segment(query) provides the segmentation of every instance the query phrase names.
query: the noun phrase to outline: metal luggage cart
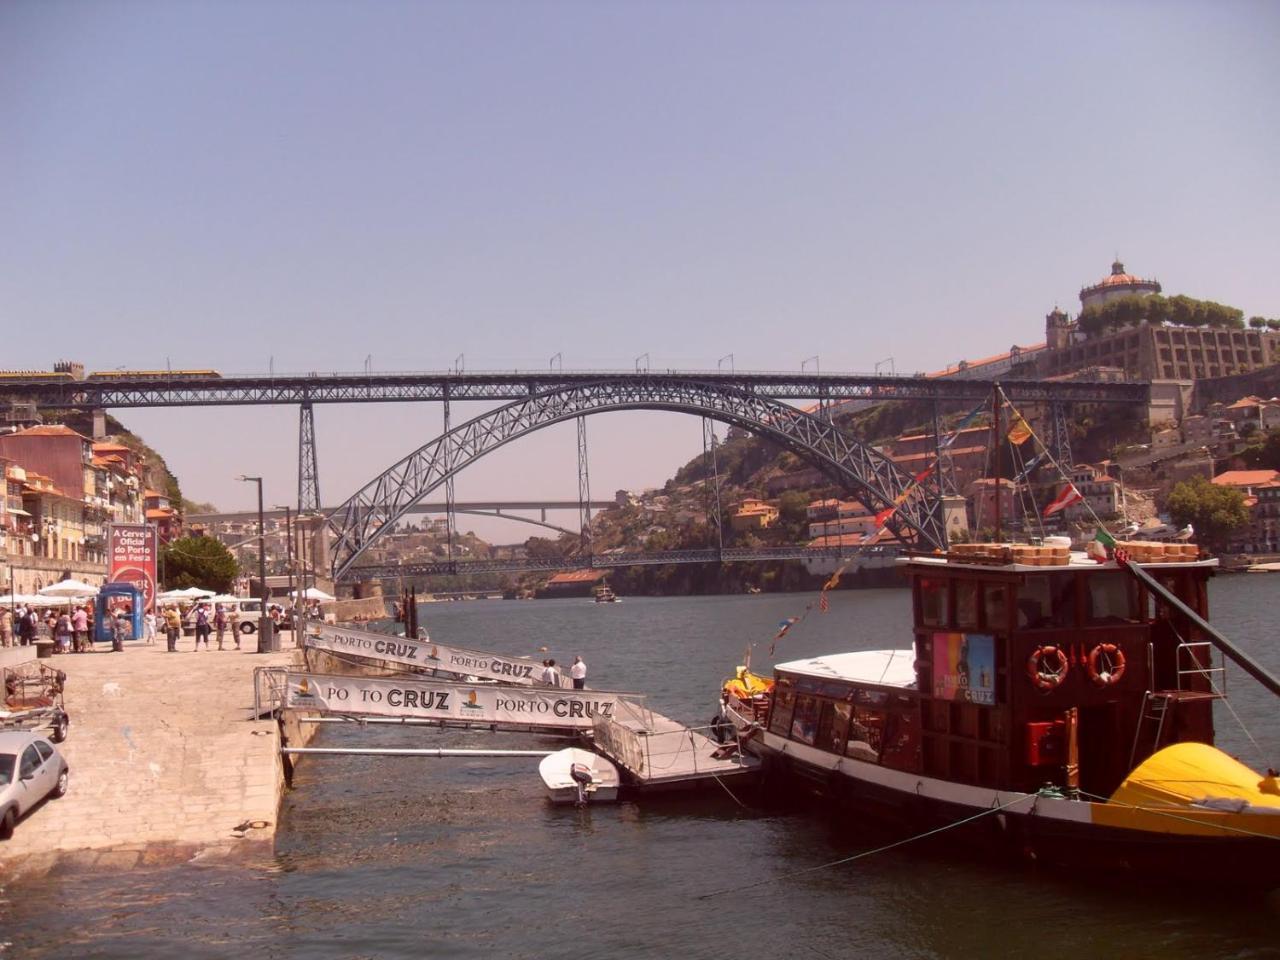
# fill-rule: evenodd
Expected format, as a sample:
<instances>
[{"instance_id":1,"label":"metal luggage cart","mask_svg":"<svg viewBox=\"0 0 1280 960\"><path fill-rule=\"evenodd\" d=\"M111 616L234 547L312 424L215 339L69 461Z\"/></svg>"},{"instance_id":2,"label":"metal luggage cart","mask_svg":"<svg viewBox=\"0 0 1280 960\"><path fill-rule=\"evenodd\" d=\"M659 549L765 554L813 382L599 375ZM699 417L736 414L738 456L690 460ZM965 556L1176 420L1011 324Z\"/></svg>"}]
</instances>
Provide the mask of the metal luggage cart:
<instances>
[{"instance_id":1,"label":"metal luggage cart","mask_svg":"<svg viewBox=\"0 0 1280 960\"><path fill-rule=\"evenodd\" d=\"M3 699L0 703L0 730L13 729L29 730L48 726L50 740L56 743L64 741L68 734L70 721L64 705L64 690L66 675L63 671L32 661L17 666L0 669L3 683Z\"/></svg>"}]
</instances>

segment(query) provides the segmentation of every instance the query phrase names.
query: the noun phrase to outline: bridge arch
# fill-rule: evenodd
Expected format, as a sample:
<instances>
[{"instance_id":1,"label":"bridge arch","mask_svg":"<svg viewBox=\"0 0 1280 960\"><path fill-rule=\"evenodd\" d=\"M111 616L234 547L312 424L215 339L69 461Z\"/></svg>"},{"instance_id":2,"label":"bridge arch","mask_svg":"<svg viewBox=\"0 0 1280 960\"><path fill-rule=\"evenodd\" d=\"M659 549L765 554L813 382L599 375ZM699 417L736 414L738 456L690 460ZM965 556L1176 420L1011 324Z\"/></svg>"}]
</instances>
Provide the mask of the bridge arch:
<instances>
[{"instance_id":1,"label":"bridge arch","mask_svg":"<svg viewBox=\"0 0 1280 960\"><path fill-rule=\"evenodd\" d=\"M527 434L581 416L625 410L660 410L687 413L740 426L781 446L812 464L870 508L888 508L911 487L912 477L891 460L822 419L747 389L689 378L656 376L642 379L608 380L568 384L532 394L476 417L431 440L373 478L327 517L333 535L332 568L334 579L341 579L358 557L416 503L466 467L495 450ZM933 547L946 546L940 504L918 485L908 495L888 525L902 538Z\"/></svg>"}]
</instances>

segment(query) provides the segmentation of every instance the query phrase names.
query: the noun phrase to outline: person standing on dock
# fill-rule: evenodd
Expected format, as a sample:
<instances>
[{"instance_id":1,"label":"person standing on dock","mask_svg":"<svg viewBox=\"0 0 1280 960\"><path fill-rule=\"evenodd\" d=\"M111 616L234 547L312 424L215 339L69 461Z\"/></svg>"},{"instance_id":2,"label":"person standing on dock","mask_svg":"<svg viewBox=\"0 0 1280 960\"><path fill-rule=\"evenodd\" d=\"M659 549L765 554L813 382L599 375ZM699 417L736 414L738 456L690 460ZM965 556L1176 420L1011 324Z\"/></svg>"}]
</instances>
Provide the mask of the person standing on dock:
<instances>
[{"instance_id":1,"label":"person standing on dock","mask_svg":"<svg viewBox=\"0 0 1280 960\"><path fill-rule=\"evenodd\" d=\"M570 675L573 681L573 685L574 689L585 689L586 668L585 664L580 656L576 656L570 670Z\"/></svg>"},{"instance_id":2,"label":"person standing on dock","mask_svg":"<svg viewBox=\"0 0 1280 960\"><path fill-rule=\"evenodd\" d=\"M176 606L168 606L164 612L165 628L168 652L177 652L176 644L182 628L181 616Z\"/></svg>"},{"instance_id":3,"label":"person standing on dock","mask_svg":"<svg viewBox=\"0 0 1280 960\"><path fill-rule=\"evenodd\" d=\"M224 650L224 640L228 621L227 616L221 604L217 604L215 608L214 623L219 650Z\"/></svg>"},{"instance_id":4,"label":"person standing on dock","mask_svg":"<svg viewBox=\"0 0 1280 960\"><path fill-rule=\"evenodd\" d=\"M198 652L200 643L203 639L206 651L209 649L209 642L211 631L211 626L209 620L208 608L204 603L197 607L195 618L195 643L194 650Z\"/></svg>"},{"instance_id":5,"label":"person standing on dock","mask_svg":"<svg viewBox=\"0 0 1280 960\"><path fill-rule=\"evenodd\" d=\"M541 678L543 682L548 685L558 687L560 684L560 673L556 668L554 659L548 659L545 663Z\"/></svg>"},{"instance_id":6,"label":"person standing on dock","mask_svg":"<svg viewBox=\"0 0 1280 960\"><path fill-rule=\"evenodd\" d=\"M144 616L144 634L147 645L154 645L156 638L156 634L157 618L154 612L149 610Z\"/></svg>"},{"instance_id":7,"label":"person standing on dock","mask_svg":"<svg viewBox=\"0 0 1280 960\"><path fill-rule=\"evenodd\" d=\"M0 646L10 649L13 645L13 612L7 607L0 609Z\"/></svg>"}]
</instances>

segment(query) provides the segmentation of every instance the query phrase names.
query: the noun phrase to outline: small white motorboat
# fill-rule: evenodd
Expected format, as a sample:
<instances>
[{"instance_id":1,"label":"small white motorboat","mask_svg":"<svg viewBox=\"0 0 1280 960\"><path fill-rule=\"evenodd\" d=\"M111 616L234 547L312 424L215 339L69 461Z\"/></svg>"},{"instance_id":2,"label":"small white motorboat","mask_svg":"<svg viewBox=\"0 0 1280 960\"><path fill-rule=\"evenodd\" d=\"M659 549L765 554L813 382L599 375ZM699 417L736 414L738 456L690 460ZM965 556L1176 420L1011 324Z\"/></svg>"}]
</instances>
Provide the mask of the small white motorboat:
<instances>
[{"instance_id":1,"label":"small white motorboat","mask_svg":"<svg viewBox=\"0 0 1280 960\"><path fill-rule=\"evenodd\" d=\"M577 748L566 748L544 757L539 765L539 772L546 786L549 800L557 804L573 803L577 805L616 801L619 784L619 775L616 767L607 759L589 751Z\"/></svg>"}]
</instances>

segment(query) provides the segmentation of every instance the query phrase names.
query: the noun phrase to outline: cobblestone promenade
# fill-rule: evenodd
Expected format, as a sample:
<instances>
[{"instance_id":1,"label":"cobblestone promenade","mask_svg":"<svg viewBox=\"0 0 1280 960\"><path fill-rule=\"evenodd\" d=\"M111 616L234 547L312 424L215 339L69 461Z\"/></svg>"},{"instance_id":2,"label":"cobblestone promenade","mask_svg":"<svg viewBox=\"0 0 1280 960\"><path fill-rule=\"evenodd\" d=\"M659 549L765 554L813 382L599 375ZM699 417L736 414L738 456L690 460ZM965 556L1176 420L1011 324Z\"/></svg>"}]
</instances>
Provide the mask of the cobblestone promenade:
<instances>
[{"instance_id":1,"label":"cobblestone promenade","mask_svg":"<svg viewBox=\"0 0 1280 960\"><path fill-rule=\"evenodd\" d=\"M93 654L56 656L46 662L67 672L66 703L71 732L60 748L70 766L70 787L66 798L47 801L19 823L13 839L0 842L0 878L45 872L57 865L126 869L137 864L234 854L272 842L282 781L278 757L279 737L275 721L253 721L252 672L256 666L287 664L293 660L292 638L285 632L282 653L256 654L256 636L244 638L242 651L192 650L192 638L179 640L179 653L167 653L163 639L152 646L134 642L121 653L110 653L104 644ZM8 665L31 656L24 650L0 650L0 663Z\"/></svg>"}]
</instances>

